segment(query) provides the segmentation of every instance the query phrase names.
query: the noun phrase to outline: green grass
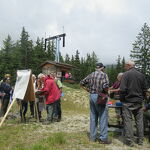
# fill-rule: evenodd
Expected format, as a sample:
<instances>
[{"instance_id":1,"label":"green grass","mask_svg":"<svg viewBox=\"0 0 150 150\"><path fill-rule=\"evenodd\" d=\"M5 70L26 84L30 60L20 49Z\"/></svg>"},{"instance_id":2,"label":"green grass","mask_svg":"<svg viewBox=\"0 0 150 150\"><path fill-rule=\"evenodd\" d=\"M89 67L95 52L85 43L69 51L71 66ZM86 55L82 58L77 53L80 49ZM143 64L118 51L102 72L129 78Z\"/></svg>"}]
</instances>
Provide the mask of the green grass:
<instances>
[{"instance_id":1,"label":"green grass","mask_svg":"<svg viewBox=\"0 0 150 150\"><path fill-rule=\"evenodd\" d=\"M63 85L73 89L80 89L80 84L74 83L75 84L66 83L68 82L63 82Z\"/></svg>"},{"instance_id":2,"label":"green grass","mask_svg":"<svg viewBox=\"0 0 150 150\"><path fill-rule=\"evenodd\" d=\"M28 120L27 124L21 123L20 123L18 119L9 119L5 121L3 125L0 129L0 150L64 150L62 149L69 150L81 150L85 149L91 150L98 149L107 150L111 150L111 145L109 149L107 146L101 145L96 142L97 143L90 142L87 135L87 129L81 132L77 131L77 133L71 132L55 132L51 132L53 126L57 126L61 125L60 123L52 124L54 125L44 126L40 123L38 123L34 121ZM88 116L89 116L89 107L84 107L83 105L80 101L82 102L83 98L85 98L84 100L88 103L89 99L88 98L88 93L81 89L80 89L79 85L75 84L68 85L66 83L63 89L64 93L65 91L65 96L63 97L61 101L62 107L62 111L63 115L69 116L69 117L74 115L75 114L84 114ZM119 137L119 135L113 132L109 132L109 136L112 140L116 138L117 140ZM17 106L16 103L10 113L17 112ZM111 109L112 116L114 116L116 111L112 110ZM46 115L46 110L43 115L45 119ZM79 103L75 103L75 100L79 100L79 102ZM65 126L67 126L67 124L63 124L63 122L61 123ZM29 110L27 116L28 117L29 115ZM145 141L146 144L149 141ZM114 122L113 118L111 121Z\"/></svg>"},{"instance_id":3,"label":"green grass","mask_svg":"<svg viewBox=\"0 0 150 150\"><path fill-rule=\"evenodd\" d=\"M41 140L37 141L34 143L33 144L31 140L31 144L28 145L24 144L25 145L18 143L20 144L18 144L11 150L47 150L60 149L64 147L62 146L66 144L66 140L65 135L64 133L52 133L54 134L50 134L52 135L48 137Z\"/></svg>"},{"instance_id":4,"label":"green grass","mask_svg":"<svg viewBox=\"0 0 150 150\"><path fill-rule=\"evenodd\" d=\"M79 104L75 104L71 101L65 101L65 103L62 99L62 107L65 112L68 112L68 110L70 114L78 113L79 114L85 114L89 113L89 109L83 107Z\"/></svg>"}]
</instances>

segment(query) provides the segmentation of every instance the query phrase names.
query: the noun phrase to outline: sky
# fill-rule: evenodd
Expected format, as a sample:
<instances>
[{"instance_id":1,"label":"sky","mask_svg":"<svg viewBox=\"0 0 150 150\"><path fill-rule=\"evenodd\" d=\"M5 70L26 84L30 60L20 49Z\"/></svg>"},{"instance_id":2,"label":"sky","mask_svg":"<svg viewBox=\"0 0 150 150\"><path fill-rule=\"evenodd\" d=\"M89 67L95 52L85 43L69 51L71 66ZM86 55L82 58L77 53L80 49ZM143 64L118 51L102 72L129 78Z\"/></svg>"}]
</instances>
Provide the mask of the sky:
<instances>
[{"instance_id":1,"label":"sky","mask_svg":"<svg viewBox=\"0 0 150 150\"><path fill-rule=\"evenodd\" d=\"M149 25L150 21L150 0L0 0L0 47L4 46L3 45L3 41L7 36L9 34L14 42L20 38L23 25L29 34L31 39L35 42L38 37L42 38L46 38L50 36L54 36L59 34L66 33L66 45L63 49L61 42L60 50L63 56L65 56L67 52L70 56L75 54L77 49L80 53L80 57L86 57L87 52L91 54L94 51L99 59L99 61L105 64L109 64L116 63L118 56L125 57L126 61L130 59L129 55L132 48L132 45L145 22Z\"/></svg>"}]
</instances>

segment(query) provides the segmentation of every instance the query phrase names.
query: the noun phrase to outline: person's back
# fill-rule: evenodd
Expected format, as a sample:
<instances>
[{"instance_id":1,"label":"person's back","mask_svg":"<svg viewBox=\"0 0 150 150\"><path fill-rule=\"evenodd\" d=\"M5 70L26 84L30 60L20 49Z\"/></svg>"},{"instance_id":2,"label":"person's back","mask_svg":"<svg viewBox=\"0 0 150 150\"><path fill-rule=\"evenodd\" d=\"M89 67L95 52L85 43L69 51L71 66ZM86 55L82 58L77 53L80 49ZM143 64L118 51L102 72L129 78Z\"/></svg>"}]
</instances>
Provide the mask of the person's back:
<instances>
[{"instance_id":1,"label":"person's back","mask_svg":"<svg viewBox=\"0 0 150 150\"><path fill-rule=\"evenodd\" d=\"M101 63L97 63L96 66L96 71L92 73L82 80L80 82L81 87L90 93L90 135L89 140L94 142L98 140L100 144L108 144L112 143L108 140L108 110L107 101L106 99L105 104L98 104L98 94L103 92L107 93L108 87L109 82L108 77L106 73L104 73L104 70L105 66ZM97 136L97 127L99 123L99 127L100 133L98 137Z\"/></svg>"},{"instance_id":2,"label":"person's back","mask_svg":"<svg viewBox=\"0 0 150 150\"><path fill-rule=\"evenodd\" d=\"M137 144L142 145L143 143L143 112L142 103L146 94L147 89L146 86L146 80L143 74L136 70L135 68L135 64L133 61L129 61L125 63L125 69L127 70L124 74L121 81L120 89L120 93L122 104L122 111L124 123L124 131L125 143L129 146L133 146L134 140L134 132L132 123L133 121L133 115L134 117L137 130Z\"/></svg>"},{"instance_id":3,"label":"person's back","mask_svg":"<svg viewBox=\"0 0 150 150\"><path fill-rule=\"evenodd\" d=\"M45 86L43 90L44 91L45 91L47 95L46 100L46 104L54 103L54 102L60 98L60 93L58 88L55 82L52 78L48 77L45 81Z\"/></svg>"},{"instance_id":4,"label":"person's back","mask_svg":"<svg viewBox=\"0 0 150 150\"><path fill-rule=\"evenodd\" d=\"M97 93L97 94L102 91L103 88L108 87L107 76L107 74L102 71L98 70L94 71L96 72L93 72L87 77L83 80L82 79L81 84L86 85L87 83L89 91L91 93Z\"/></svg>"},{"instance_id":5,"label":"person's back","mask_svg":"<svg viewBox=\"0 0 150 150\"><path fill-rule=\"evenodd\" d=\"M132 103L137 102L141 103L144 98L146 90L146 81L144 75L138 71L134 68L131 68L131 69L124 73L122 82L121 87L122 90L126 91L126 97L125 95L126 102L130 102ZM123 83L125 82L126 84Z\"/></svg>"}]
</instances>

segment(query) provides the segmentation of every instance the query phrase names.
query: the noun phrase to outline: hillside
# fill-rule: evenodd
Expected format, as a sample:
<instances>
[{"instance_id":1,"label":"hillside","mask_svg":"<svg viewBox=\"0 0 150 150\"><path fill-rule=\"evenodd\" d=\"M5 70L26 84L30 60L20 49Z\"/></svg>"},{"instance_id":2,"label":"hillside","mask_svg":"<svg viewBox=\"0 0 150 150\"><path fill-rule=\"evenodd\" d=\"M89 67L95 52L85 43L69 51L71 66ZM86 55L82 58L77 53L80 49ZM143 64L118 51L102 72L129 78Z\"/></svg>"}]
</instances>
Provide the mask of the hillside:
<instances>
[{"instance_id":1,"label":"hillside","mask_svg":"<svg viewBox=\"0 0 150 150\"><path fill-rule=\"evenodd\" d=\"M17 108L15 104L10 113L8 118L0 129L0 150L63 150L61 149L68 150L125 150L138 150L136 149L148 150L150 149L150 145L145 137L144 141L144 145L143 147L136 145L132 148L127 146L122 143L122 137L119 133L109 132L109 136L112 140L112 145L101 145L97 143L89 142L88 138L89 130L89 106L88 93L80 89L78 85L65 85L63 90L65 95L62 99L62 122L56 122L52 124L48 125L42 125L42 123L38 123L35 119L29 119L29 112L26 117L28 118L27 123L20 123L20 118L12 118L11 115L17 114ZM45 111L42 118L46 117L46 113ZM111 111L111 116L113 116L115 112Z\"/></svg>"}]
</instances>

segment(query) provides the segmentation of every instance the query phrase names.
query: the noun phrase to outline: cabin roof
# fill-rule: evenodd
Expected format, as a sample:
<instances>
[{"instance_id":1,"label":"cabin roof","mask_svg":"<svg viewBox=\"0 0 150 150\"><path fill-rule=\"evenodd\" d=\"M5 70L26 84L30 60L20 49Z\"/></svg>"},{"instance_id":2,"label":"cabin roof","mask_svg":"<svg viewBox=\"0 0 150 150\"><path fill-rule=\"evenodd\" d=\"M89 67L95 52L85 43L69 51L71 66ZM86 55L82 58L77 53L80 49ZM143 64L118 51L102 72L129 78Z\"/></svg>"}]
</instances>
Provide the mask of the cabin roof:
<instances>
[{"instance_id":1,"label":"cabin roof","mask_svg":"<svg viewBox=\"0 0 150 150\"><path fill-rule=\"evenodd\" d=\"M73 69L77 69L78 68L74 66L69 64L59 62L51 61L48 60L44 62L39 66L42 67L47 64L51 64L56 66L59 67L64 67L70 69L75 68Z\"/></svg>"}]
</instances>

